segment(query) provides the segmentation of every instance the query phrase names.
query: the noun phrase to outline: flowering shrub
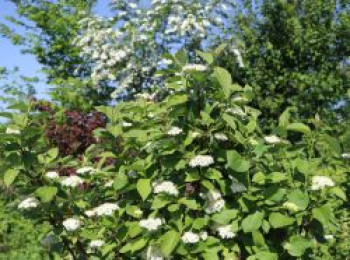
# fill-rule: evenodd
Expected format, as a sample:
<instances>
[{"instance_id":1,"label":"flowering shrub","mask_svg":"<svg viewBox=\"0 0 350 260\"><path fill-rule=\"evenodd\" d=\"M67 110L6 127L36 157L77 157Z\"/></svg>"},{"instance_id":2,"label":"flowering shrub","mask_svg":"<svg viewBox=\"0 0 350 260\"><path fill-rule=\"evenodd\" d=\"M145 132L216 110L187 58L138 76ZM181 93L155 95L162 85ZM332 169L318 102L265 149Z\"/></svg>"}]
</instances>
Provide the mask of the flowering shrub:
<instances>
[{"instance_id":1,"label":"flowering shrub","mask_svg":"<svg viewBox=\"0 0 350 260\"><path fill-rule=\"evenodd\" d=\"M349 169L347 156L337 152L324 156L327 147L322 141L323 134L316 124L308 126L295 121L286 114L281 115L279 127L271 133L264 133L259 126L258 119L260 112L249 105L252 95L251 87L235 84L226 70L215 65L214 61L221 51L217 50L212 53L201 54L206 64L188 64L181 51L174 56L169 57L172 61L171 68L158 72L166 78L165 89L153 94L158 98L149 99L147 95L141 95L134 101L122 102L114 107L103 106L95 108L109 119L106 128L95 129L95 137L104 141L90 146L81 158L59 157L57 149L44 150L40 137L34 118L41 115L26 113L8 115L12 120L9 127L19 130L1 134L1 150L5 155L3 182L15 189L18 200L18 211L39 221L50 221L55 238L52 242L52 252L57 252L63 257L70 254L74 259L94 257L101 259L275 259L322 259L335 258L340 255L335 243L343 243L347 232L344 221L346 214L340 209L347 197L344 190ZM62 164L75 170L75 175L63 177L53 172ZM106 158L115 158L115 163L105 164ZM102 158L96 162L95 157Z\"/></svg>"}]
</instances>

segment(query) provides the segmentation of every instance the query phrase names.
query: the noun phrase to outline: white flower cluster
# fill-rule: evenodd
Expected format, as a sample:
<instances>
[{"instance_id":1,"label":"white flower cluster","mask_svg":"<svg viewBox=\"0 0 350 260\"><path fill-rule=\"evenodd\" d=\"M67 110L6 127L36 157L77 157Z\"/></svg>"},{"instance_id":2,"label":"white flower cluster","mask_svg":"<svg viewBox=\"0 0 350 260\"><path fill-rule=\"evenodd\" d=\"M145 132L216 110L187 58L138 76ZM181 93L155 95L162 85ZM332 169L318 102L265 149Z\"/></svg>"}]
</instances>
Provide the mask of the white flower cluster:
<instances>
[{"instance_id":1,"label":"white flower cluster","mask_svg":"<svg viewBox=\"0 0 350 260\"><path fill-rule=\"evenodd\" d=\"M342 158L346 159L350 159L350 153L344 153L340 156L342 156Z\"/></svg>"},{"instance_id":2,"label":"white flower cluster","mask_svg":"<svg viewBox=\"0 0 350 260\"><path fill-rule=\"evenodd\" d=\"M6 133L7 134L12 134L17 135L21 134L21 131L19 130L8 127L7 126Z\"/></svg>"},{"instance_id":3,"label":"white flower cluster","mask_svg":"<svg viewBox=\"0 0 350 260\"><path fill-rule=\"evenodd\" d=\"M153 184L153 192L156 194L160 193L164 193L175 196L178 196L179 192L176 186L173 182L169 181L158 181L154 183Z\"/></svg>"},{"instance_id":4,"label":"white flower cluster","mask_svg":"<svg viewBox=\"0 0 350 260\"><path fill-rule=\"evenodd\" d=\"M208 67L204 65L200 64L188 64L186 65L182 68L183 73L184 72L189 72L193 71L202 72L208 70Z\"/></svg>"},{"instance_id":5,"label":"white flower cluster","mask_svg":"<svg viewBox=\"0 0 350 260\"><path fill-rule=\"evenodd\" d=\"M94 249L102 247L105 243L103 240L98 239L96 240L92 240L89 245L90 248Z\"/></svg>"},{"instance_id":6,"label":"white flower cluster","mask_svg":"<svg viewBox=\"0 0 350 260\"><path fill-rule=\"evenodd\" d=\"M233 177L232 182L230 187L232 192L235 193L239 193L245 191L246 191L246 187L236 179L234 178Z\"/></svg>"},{"instance_id":7,"label":"white flower cluster","mask_svg":"<svg viewBox=\"0 0 350 260\"><path fill-rule=\"evenodd\" d=\"M139 222L139 225L143 228L147 229L149 231L154 231L156 230L162 225L163 221L159 218L147 218L149 219L144 219Z\"/></svg>"},{"instance_id":8,"label":"white flower cluster","mask_svg":"<svg viewBox=\"0 0 350 260\"><path fill-rule=\"evenodd\" d=\"M314 190L320 190L326 187L331 187L335 186L335 184L331 178L324 176L314 176L312 179L312 184L311 189Z\"/></svg>"},{"instance_id":9,"label":"white flower cluster","mask_svg":"<svg viewBox=\"0 0 350 260\"><path fill-rule=\"evenodd\" d=\"M90 217L95 216L112 216L115 211L119 209L119 205L115 203L105 203L91 210L86 211L85 214Z\"/></svg>"},{"instance_id":10,"label":"white flower cluster","mask_svg":"<svg viewBox=\"0 0 350 260\"><path fill-rule=\"evenodd\" d=\"M97 171L94 168L89 166L87 166L77 169L76 173L77 172L79 174L84 175L89 173L90 174L94 173Z\"/></svg>"},{"instance_id":11,"label":"white flower cluster","mask_svg":"<svg viewBox=\"0 0 350 260\"><path fill-rule=\"evenodd\" d=\"M39 205L39 201L35 198L33 197L29 197L25 199L18 205L18 209L23 210L21 209L26 209L35 208Z\"/></svg>"},{"instance_id":12,"label":"white flower cluster","mask_svg":"<svg viewBox=\"0 0 350 260\"><path fill-rule=\"evenodd\" d=\"M69 218L65 220L64 220L62 224L63 224L63 225L67 231L74 231L80 228L81 226L81 221L79 219L73 218Z\"/></svg>"},{"instance_id":13,"label":"white flower cluster","mask_svg":"<svg viewBox=\"0 0 350 260\"><path fill-rule=\"evenodd\" d=\"M227 141L228 139L227 135L226 135L223 133L215 133L214 136L215 139L221 141Z\"/></svg>"},{"instance_id":14,"label":"white flower cluster","mask_svg":"<svg viewBox=\"0 0 350 260\"><path fill-rule=\"evenodd\" d=\"M232 229L231 225L223 225L225 226L220 226L216 229L219 235L222 239L230 239L234 237L235 237L235 233L232 230Z\"/></svg>"},{"instance_id":15,"label":"white flower cluster","mask_svg":"<svg viewBox=\"0 0 350 260\"><path fill-rule=\"evenodd\" d=\"M49 179L55 179L59 178L59 174L57 172L53 171L50 171L46 173L45 176Z\"/></svg>"},{"instance_id":16,"label":"white flower cluster","mask_svg":"<svg viewBox=\"0 0 350 260\"><path fill-rule=\"evenodd\" d=\"M220 192L216 190L210 190L206 195L207 201L205 209L206 213L210 214L221 211L224 207L225 206L225 202Z\"/></svg>"},{"instance_id":17,"label":"white flower cluster","mask_svg":"<svg viewBox=\"0 0 350 260\"><path fill-rule=\"evenodd\" d=\"M63 186L72 187L76 187L83 184L84 182L84 180L78 176L73 175L73 176L66 177L66 178L61 181L61 183Z\"/></svg>"},{"instance_id":18,"label":"white flower cluster","mask_svg":"<svg viewBox=\"0 0 350 260\"><path fill-rule=\"evenodd\" d=\"M198 155L196 156L190 160L189 165L192 167L207 167L215 162L212 156L206 155Z\"/></svg>"},{"instance_id":19,"label":"white flower cluster","mask_svg":"<svg viewBox=\"0 0 350 260\"><path fill-rule=\"evenodd\" d=\"M271 144L277 144L286 143L286 141L275 135L270 135L272 136L265 136L264 139L266 143Z\"/></svg>"},{"instance_id":20,"label":"white flower cluster","mask_svg":"<svg viewBox=\"0 0 350 260\"><path fill-rule=\"evenodd\" d=\"M180 128L175 126L176 127L173 127L166 133L171 136L175 136L180 134L184 131Z\"/></svg>"},{"instance_id":21,"label":"white flower cluster","mask_svg":"<svg viewBox=\"0 0 350 260\"><path fill-rule=\"evenodd\" d=\"M197 234L190 231L188 232L186 232L182 235L181 240L186 244L194 244L199 242L200 240L200 236Z\"/></svg>"}]
</instances>

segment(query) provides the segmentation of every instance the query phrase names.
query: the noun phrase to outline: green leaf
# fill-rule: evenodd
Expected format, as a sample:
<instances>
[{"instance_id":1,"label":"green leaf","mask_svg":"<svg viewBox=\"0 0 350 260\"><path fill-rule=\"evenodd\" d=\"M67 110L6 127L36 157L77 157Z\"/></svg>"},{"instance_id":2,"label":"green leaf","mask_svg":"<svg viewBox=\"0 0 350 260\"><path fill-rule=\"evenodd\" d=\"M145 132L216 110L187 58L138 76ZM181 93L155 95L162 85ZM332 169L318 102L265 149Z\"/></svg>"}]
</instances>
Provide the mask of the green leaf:
<instances>
[{"instance_id":1,"label":"green leaf","mask_svg":"<svg viewBox=\"0 0 350 260\"><path fill-rule=\"evenodd\" d=\"M312 247L313 246L313 242L310 240L300 236L292 236L290 240L284 247L289 253L291 255L297 257L299 257L303 255L307 249Z\"/></svg>"},{"instance_id":2,"label":"green leaf","mask_svg":"<svg viewBox=\"0 0 350 260\"><path fill-rule=\"evenodd\" d=\"M321 223L324 227L324 228L328 228L330 221L333 217L333 213L331 207L327 204L320 207L316 208L313 209L312 212L313 217Z\"/></svg>"},{"instance_id":3,"label":"green leaf","mask_svg":"<svg viewBox=\"0 0 350 260\"><path fill-rule=\"evenodd\" d=\"M222 117L223 119L228 125L229 126L234 130L236 129L236 127L235 118L225 113L224 113Z\"/></svg>"},{"instance_id":4,"label":"green leaf","mask_svg":"<svg viewBox=\"0 0 350 260\"><path fill-rule=\"evenodd\" d=\"M242 222L242 228L245 233L251 232L260 228L261 227L264 216L264 213L258 211L246 217Z\"/></svg>"},{"instance_id":5,"label":"green leaf","mask_svg":"<svg viewBox=\"0 0 350 260\"><path fill-rule=\"evenodd\" d=\"M220 67L216 67L215 69L214 67L214 75L220 84L222 88L226 98L229 98L231 95L231 89L232 79L230 73L225 69Z\"/></svg>"},{"instance_id":6,"label":"green leaf","mask_svg":"<svg viewBox=\"0 0 350 260\"><path fill-rule=\"evenodd\" d=\"M276 212L272 213L271 213L269 217L269 221L272 227L275 228L279 228L283 227L288 226L294 223L295 219L288 216L284 215L280 213L274 213Z\"/></svg>"},{"instance_id":7,"label":"green leaf","mask_svg":"<svg viewBox=\"0 0 350 260\"><path fill-rule=\"evenodd\" d=\"M214 51L214 52L216 56L220 55L222 51L226 48L228 44L227 43L223 43L219 45Z\"/></svg>"},{"instance_id":8,"label":"green leaf","mask_svg":"<svg viewBox=\"0 0 350 260\"><path fill-rule=\"evenodd\" d=\"M345 201L347 200L346 194L341 188L337 187L334 187L330 189L329 192L330 193L335 195Z\"/></svg>"},{"instance_id":9,"label":"green leaf","mask_svg":"<svg viewBox=\"0 0 350 260\"><path fill-rule=\"evenodd\" d=\"M135 242L131 244L131 249L132 253L133 253L143 248L147 245L148 239L145 238L141 238Z\"/></svg>"},{"instance_id":10,"label":"green leaf","mask_svg":"<svg viewBox=\"0 0 350 260\"><path fill-rule=\"evenodd\" d=\"M113 185L114 189L119 190L120 190L125 187L128 183L128 178L125 174L124 172L119 172L116 176L114 180Z\"/></svg>"},{"instance_id":11,"label":"green leaf","mask_svg":"<svg viewBox=\"0 0 350 260\"><path fill-rule=\"evenodd\" d=\"M212 216L212 220L217 223L222 224L224 224L223 225L228 223L232 220L237 217L238 213L238 210L223 210L219 212L221 213L217 213Z\"/></svg>"},{"instance_id":12,"label":"green leaf","mask_svg":"<svg viewBox=\"0 0 350 260\"><path fill-rule=\"evenodd\" d=\"M47 203L51 201L57 193L57 187L49 186L44 186L44 187L37 188L35 192L37 196L41 199L42 202Z\"/></svg>"},{"instance_id":13,"label":"green leaf","mask_svg":"<svg viewBox=\"0 0 350 260\"><path fill-rule=\"evenodd\" d=\"M160 237L160 247L161 251L164 256L165 257L169 257L175 249L178 244L180 240L180 233L174 230L170 230Z\"/></svg>"},{"instance_id":14,"label":"green leaf","mask_svg":"<svg viewBox=\"0 0 350 260\"><path fill-rule=\"evenodd\" d=\"M249 161L243 158L239 153L234 150L228 150L226 156L227 154L227 166L233 170L237 172L246 172L249 170L250 166L250 165Z\"/></svg>"},{"instance_id":15,"label":"green leaf","mask_svg":"<svg viewBox=\"0 0 350 260\"><path fill-rule=\"evenodd\" d=\"M297 205L300 210L305 210L307 207L309 203L309 197L307 192L302 192L301 190L297 189L292 191L287 195L287 197L289 202L291 202Z\"/></svg>"},{"instance_id":16,"label":"green leaf","mask_svg":"<svg viewBox=\"0 0 350 260\"><path fill-rule=\"evenodd\" d=\"M287 126L287 130L298 132L300 132L306 134L310 133L311 131L311 129L306 125L302 123L292 123Z\"/></svg>"},{"instance_id":17,"label":"green leaf","mask_svg":"<svg viewBox=\"0 0 350 260\"><path fill-rule=\"evenodd\" d=\"M152 190L151 186L151 182L150 179L139 179L136 186L137 186L137 190L144 201L147 197L148 197Z\"/></svg>"},{"instance_id":18,"label":"green leaf","mask_svg":"<svg viewBox=\"0 0 350 260\"><path fill-rule=\"evenodd\" d=\"M182 204L186 206L190 209L194 210L198 210L199 206L196 201L197 200L192 199L188 199L182 198L177 202L180 204Z\"/></svg>"},{"instance_id":19,"label":"green leaf","mask_svg":"<svg viewBox=\"0 0 350 260\"><path fill-rule=\"evenodd\" d=\"M207 53L203 52L197 50L196 52L198 56L199 56L209 65L213 63L214 59L213 55L211 53Z\"/></svg>"},{"instance_id":20,"label":"green leaf","mask_svg":"<svg viewBox=\"0 0 350 260\"><path fill-rule=\"evenodd\" d=\"M20 170L14 169L8 169L4 174L4 182L7 187L9 187L14 181L18 175L19 171Z\"/></svg>"}]
</instances>

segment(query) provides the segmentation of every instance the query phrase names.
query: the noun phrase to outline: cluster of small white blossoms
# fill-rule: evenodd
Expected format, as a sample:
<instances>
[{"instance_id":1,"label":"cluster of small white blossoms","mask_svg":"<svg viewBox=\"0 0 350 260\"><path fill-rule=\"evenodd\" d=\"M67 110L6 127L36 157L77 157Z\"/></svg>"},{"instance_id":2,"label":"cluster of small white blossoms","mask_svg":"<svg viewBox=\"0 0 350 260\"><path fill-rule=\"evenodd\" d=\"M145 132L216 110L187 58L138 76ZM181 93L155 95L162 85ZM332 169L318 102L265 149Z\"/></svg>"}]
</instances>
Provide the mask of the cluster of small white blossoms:
<instances>
[{"instance_id":1,"label":"cluster of small white blossoms","mask_svg":"<svg viewBox=\"0 0 350 260\"><path fill-rule=\"evenodd\" d=\"M223 133L215 133L214 136L215 139L221 141L227 141L228 139L227 135L226 135Z\"/></svg>"},{"instance_id":2,"label":"cluster of small white blossoms","mask_svg":"<svg viewBox=\"0 0 350 260\"><path fill-rule=\"evenodd\" d=\"M156 194L160 193L164 193L175 196L178 196L179 192L176 186L173 182L169 181L158 181L154 183L153 184L153 192Z\"/></svg>"},{"instance_id":3,"label":"cluster of small white blossoms","mask_svg":"<svg viewBox=\"0 0 350 260\"><path fill-rule=\"evenodd\" d=\"M220 226L216 228L216 230L221 238L224 239L230 239L234 237L235 237L235 233L232 230L232 229L231 225L222 225L224 226Z\"/></svg>"},{"instance_id":4,"label":"cluster of small white blossoms","mask_svg":"<svg viewBox=\"0 0 350 260\"><path fill-rule=\"evenodd\" d=\"M270 135L272 136L265 136L264 139L266 143L271 144L277 144L286 143L288 142L275 135Z\"/></svg>"},{"instance_id":5,"label":"cluster of small white blossoms","mask_svg":"<svg viewBox=\"0 0 350 260\"><path fill-rule=\"evenodd\" d=\"M204 65L200 64L189 64L185 65L182 69L183 72L188 72L195 71L200 72L207 71L208 69L208 67Z\"/></svg>"},{"instance_id":6,"label":"cluster of small white blossoms","mask_svg":"<svg viewBox=\"0 0 350 260\"><path fill-rule=\"evenodd\" d=\"M205 208L205 212L209 214L210 214L221 211L224 207L225 206L225 202L220 192L216 190L211 190L206 194L207 202Z\"/></svg>"},{"instance_id":7,"label":"cluster of small white blossoms","mask_svg":"<svg viewBox=\"0 0 350 260\"><path fill-rule=\"evenodd\" d=\"M230 187L232 192L235 193L239 193L245 191L246 191L246 187L236 179L234 178L232 178L232 182Z\"/></svg>"},{"instance_id":8,"label":"cluster of small white blossoms","mask_svg":"<svg viewBox=\"0 0 350 260\"><path fill-rule=\"evenodd\" d=\"M295 203L291 202L284 202L282 206L291 212L296 212L300 209L299 208Z\"/></svg>"},{"instance_id":9,"label":"cluster of small white blossoms","mask_svg":"<svg viewBox=\"0 0 350 260\"><path fill-rule=\"evenodd\" d=\"M35 208L39 205L39 201L35 198L33 197L29 197L25 199L18 205L18 209L23 210L21 209L26 209Z\"/></svg>"},{"instance_id":10,"label":"cluster of small white blossoms","mask_svg":"<svg viewBox=\"0 0 350 260\"><path fill-rule=\"evenodd\" d=\"M342 158L346 159L350 159L350 153L344 153L340 156L342 156Z\"/></svg>"},{"instance_id":11,"label":"cluster of small white blossoms","mask_svg":"<svg viewBox=\"0 0 350 260\"><path fill-rule=\"evenodd\" d=\"M175 126L176 127L173 127L166 133L171 136L175 136L180 134L184 131L180 128Z\"/></svg>"},{"instance_id":12,"label":"cluster of small white blossoms","mask_svg":"<svg viewBox=\"0 0 350 260\"><path fill-rule=\"evenodd\" d=\"M98 240L93 240L89 243L89 247L93 249L99 248L103 246L105 243L103 240L97 239Z\"/></svg>"},{"instance_id":13,"label":"cluster of small white blossoms","mask_svg":"<svg viewBox=\"0 0 350 260\"><path fill-rule=\"evenodd\" d=\"M16 129L13 129L9 127L7 127L6 132L6 134L12 134L17 135L21 134L21 131Z\"/></svg>"},{"instance_id":14,"label":"cluster of small white blossoms","mask_svg":"<svg viewBox=\"0 0 350 260\"><path fill-rule=\"evenodd\" d=\"M147 229L149 231L154 231L158 229L163 223L162 219L158 218L147 218L149 219L144 219L139 222L139 225L143 228Z\"/></svg>"},{"instance_id":15,"label":"cluster of small white blossoms","mask_svg":"<svg viewBox=\"0 0 350 260\"><path fill-rule=\"evenodd\" d=\"M65 220L64 220L62 224L63 224L63 225L67 231L74 231L80 228L81 226L81 221L79 219L73 218L69 218Z\"/></svg>"},{"instance_id":16,"label":"cluster of small white blossoms","mask_svg":"<svg viewBox=\"0 0 350 260\"><path fill-rule=\"evenodd\" d=\"M83 167L76 170L77 173L83 175L88 173L91 174L96 172L96 171L93 167L87 166L85 167Z\"/></svg>"},{"instance_id":17,"label":"cluster of small white blossoms","mask_svg":"<svg viewBox=\"0 0 350 260\"><path fill-rule=\"evenodd\" d=\"M322 189L326 187L331 187L335 186L335 184L331 178L324 176L316 176L312 177L312 183L311 190L318 190Z\"/></svg>"},{"instance_id":18,"label":"cluster of small white blossoms","mask_svg":"<svg viewBox=\"0 0 350 260\"><path fill-rule=\"evenodd\" d=\"M46 173L45 176L49 179L55 179L59 178L59 174L57 172L53 171L50 171Z\"/></svg>"},{"instance_id":19,"label":"cluster of small white blossoms","mask_svg":"<svg viewBox=\"0 0 350 260\"><path fill-rule=\"evenodd\" d=\"M112 216L115 211L119 209L119 205L115 203L105 203L91 210L86 211L85 213L88 217L97 216Z\"/></svg>"},{"instance_id":20,"label":"cluster of small white blossoms","mask_svg":"<svg viewBox=\"0 0 350 260\"><path fill-rule=\"evenodd\" d=\"M214 160L212 156L206 155L198 155L196 156L190 160L189 165L192 167L207 167L213 164L214 162Z\"/></svg>"},{"instance_id":21,"label":"cluster of small white blossoms","mask_svg":"<svg viewBox=\"0 0 350 260\"><path fill-rule=\"evenodd\" d=\"M76 187L83 184L84 182L84 180L78 176L72 175L74 176L71 176L64 178L61 182L62 185L68 187Z\"/></svg>"},{"instance_id":22,"label":"cluster of small white blossoms","mask_svg":"<svg viewBox=\"0 0 350 260\"><path fill-rule=\"evenodd\" d=\"M196 233L189 231L187 232L186 232L182 235L181 240L186 244L193 244L197 243L201 240L205 241L207 239L208 235L208 233L204 231L205 232Z\"/></svg>"}]
</instances>

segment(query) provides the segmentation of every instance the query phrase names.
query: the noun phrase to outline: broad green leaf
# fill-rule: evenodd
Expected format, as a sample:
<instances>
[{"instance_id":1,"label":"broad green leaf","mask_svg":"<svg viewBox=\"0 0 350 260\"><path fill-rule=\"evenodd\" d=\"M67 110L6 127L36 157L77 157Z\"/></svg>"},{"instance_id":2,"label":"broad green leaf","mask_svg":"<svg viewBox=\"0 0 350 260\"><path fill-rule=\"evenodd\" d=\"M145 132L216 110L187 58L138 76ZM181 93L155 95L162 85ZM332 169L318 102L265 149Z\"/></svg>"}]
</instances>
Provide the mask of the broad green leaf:
<instances>
[{"instance_id":1,"label":"broad green leaf","mask_svg":"<svg viewBox=\"0 0 350 260\"><path fill-rule=\"evenodd\" d=\"M174 251L180 240L180 233L174 230L170 230L160 237L160 247L161 251L165 258L171 256L172 252Z\"/></svg>"},{"instance_id":2,"label":"broad green leaf","mask_svg":"<svg viewBox=\"0 0 350 260\"><path fill-rule=\"evenodd\" d=\"M231 89L232 79L230 74L227 70L220 67L216 67L215 69L214 67L214 75L220 84L223 90L225 97L228 98L231 96Z\"/></svg>"},{"instance_id":3,"label":"broad green leaf","mask_svg":"<svg viewBox=\"0 0 350 260\"><path fill-rule=\"evenodd\" d=\"M329 192L330 193L335 195L345 201L347 200L347 197L345 192L339 187L334 187L330 189Z\"/></svg>"},{"instance_id":4,"label":"broad green leaf","mask_svg":"<svg viewBox=\"0 0 350 260\"><path fill-rule=\"evenodd\" d=\"M49 186L44 186L44 187L37 188L35 192L37 196L41 199L42 202L47 203L51 201L57 193L57 187Z\"/></svg>"},{"instance_id":5,"label":"broad green leaf","mask_svg":"<svg viewBox=\"0 0 350 260\"><path fill-rule=\"evenodd\" d=\"M293 236L289 239L291 240L283 247L289 252L290 255L297 257L299 257L303 255L307 249L312 247L313 246L313 242L310 240L300 236Z\"/></svg>"},{"instance_id":6,"label":"broad green leaf","mask_svg":"<svg viewBox=\"0 0 350 260\"><path fill-rule=\"evenodd\" d=\"M311 131L311 129L306 125L302 123L292 123L287 126L287 130L298 132L300 132L306 134L310 133Z\"/></svg>"},{"instance_id":7,"label":"broad green leaf","mask_svg":"<svg viewBox=\"0 0 350 260\"><path fill-rule=\"evenodd\" d=\"M150 179L139 179L137 183L137 189L139 193L143 200L144 200L148 197L152 190L151 186L151 182Z\"/></svg>"},{"instance_id":8,"label":"broad green leaf","mask_svg":"<svg viewBox=\"0 0 350 260\"><path fill-rule=\"evenodd\" d=\"M238 210L223 210L218 213L217 213L212 216L212 220L217 223L222 224L224 224L223 225L228 223L232 220L237 217L238 213Z\"/></svg>"},{"instance_id":9,"label":"broad green leaf","mask_svg":"<svg viewBox=\"0 0 350 260\"><path fill-rule=\"evenodd\" d=\"M14 181L18 175L19 174L19 170L15 169L8 169L4 174L4 182L7 187L9 187Z\"/></svg>"},{"instance_id":10,"label":"broad green leaf","mask_svg":"<svg viewBox=\"0 0 350 260\"><path fill-rule=\"evenodd\" d=\"M324 228L328 228L328 227L330 223L331 219L333 219L333 213L331 207L327 204L320 207L312 209L312 216L321 223L324 227Z\"/></svg>"},{"instance_id":11,"label":"broad green leaf","mask_svg":"<svg viewBox=\"0 0 350 260\"><path fill-rule=\"evenodd\" d=\"M228 125L230 127L234 130L236 129L236 127L235 118L232 116L225 113L224 113L222 117L223 119Z\"/></svg>"},{"instance_id":12,"label":"broad green leaf","mask_svg":"<svg viewBox=\"0 0 350 260\"><path fill-rule=\"evenodd\" d=\"M288 226L294 223L295 219L288 216L284 215L280 213L274 213L276 212L272 213L271 213L269 217L269 221L270 223L273 228L279 228L283 227Z\"/></svg>"},{"instance_id":13,"label":"broad green leaf","mask_svg":"<svg viewBox=\"0 0 350 260\"><path fill-rule=\"evenodd\" d=\"M120 190L125 187L128 183L128 178L125 174L124 172L119 172L114 179L113 185L114 189L119 190Z\"/></svg>"},{"instance_id":14,"label":"broad green leaf","mask_svg":"<svg viewBox=\"0 0 350 260\"><path fill-rule=\"evenodd\" d=\"M245 159L239 154L234 150L230 150L228 151L227 152L227 166L233 170L237 172L246 172L249 170L250 166L250 165L249 161Z\"/></svg>"},{"instance_id":15,"label":"broad green leaf","mask_svg":"<svg viewBox=\"0 0 350 260\"><path fill-rule=\"evenodd\" d=\"M305 210L307 207L309 203L309 197L307 193L308 192L302 192L301 190L297 189L292 191L287 195L287 197L289 202L291 202L298 206L299 209L301 210Z\"/></svg>"},{"instance_id":16,"label":"broad green leaf","mask_svg":"<svg viewBox=\"0 0 350 260\"><path fill-rule=\"evenodd\" d=\"M134 241L131 245L131 249L132 253L133 253L143 248L147 245L148 239L144 238L141 238L135 242Z\"/></svg>"},{"instance_id":17,"label":"broad green leaf","mask_svg":"<svg viewBox=\"0 0 350 260\"><path fill-rule=\"evenodd\" d=\"M209 65L213 63L214 59L213 55L211 53L207 53L203 52L197 50L196 52L198 56L199 56Z\"/></svg>"},{"instance_id":18,"label":"broad green leaf","mask_svg":"<svg viewBox=\"0 0 350 260\"><path fill-rule=\"evenodd\" d=\"M264 213L258 211L253 214L249 215L245 218L243 219L242 224L242 228L245 233L251 232L260 228L261 227L264 216Z\"/></svg>"}]
</instances>

